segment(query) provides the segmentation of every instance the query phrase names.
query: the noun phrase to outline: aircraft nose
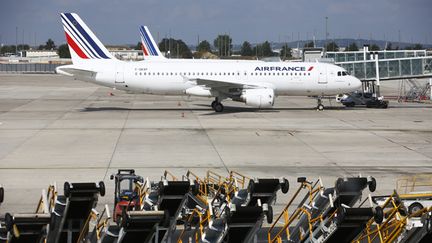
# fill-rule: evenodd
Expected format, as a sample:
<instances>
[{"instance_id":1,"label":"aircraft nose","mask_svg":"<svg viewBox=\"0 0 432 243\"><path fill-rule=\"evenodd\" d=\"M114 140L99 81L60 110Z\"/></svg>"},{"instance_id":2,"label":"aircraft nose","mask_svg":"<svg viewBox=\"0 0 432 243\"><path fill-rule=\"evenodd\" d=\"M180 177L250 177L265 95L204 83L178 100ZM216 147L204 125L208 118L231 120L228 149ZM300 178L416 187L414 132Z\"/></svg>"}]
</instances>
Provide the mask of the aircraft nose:
<instances>
[{"instance_id":1,"label":"aircraft nose","mask_svg":"<svg viewBox=\"0 0 432 243\"><path fill-rule=\"evenodd\" d=\"M355 77L352 77L351 86L356 89L360 89L362 86L362 81Z\"/></svg>"}]
</instances>

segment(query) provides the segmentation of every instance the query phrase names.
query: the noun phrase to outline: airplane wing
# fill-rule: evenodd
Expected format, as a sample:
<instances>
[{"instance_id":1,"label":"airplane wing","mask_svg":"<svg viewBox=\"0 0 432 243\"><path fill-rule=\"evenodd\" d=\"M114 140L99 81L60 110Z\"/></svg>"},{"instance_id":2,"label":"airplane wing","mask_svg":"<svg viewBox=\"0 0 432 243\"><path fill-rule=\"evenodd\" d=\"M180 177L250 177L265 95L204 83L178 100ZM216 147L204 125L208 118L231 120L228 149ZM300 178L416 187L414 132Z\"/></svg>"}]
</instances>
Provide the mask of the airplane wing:
<instances>
[{"instance_id":1,"label":"airplane wing","mask_svg":"<svg viewBox=\"0 0 432 243\"><path fill-rule=\"evenodd\" d=\"M254 83L240 82L242 81L237 82L227 81L208 79L203 79L199 78L193 79L188 79L187 77L184 77L188 82L192 82L197 85L201 86L205 86L205 87L218 90L223 89L231 89L235 88L242 89L266 88L272 88L271 85L264 83Z\"/></svg>"}]
</instances>

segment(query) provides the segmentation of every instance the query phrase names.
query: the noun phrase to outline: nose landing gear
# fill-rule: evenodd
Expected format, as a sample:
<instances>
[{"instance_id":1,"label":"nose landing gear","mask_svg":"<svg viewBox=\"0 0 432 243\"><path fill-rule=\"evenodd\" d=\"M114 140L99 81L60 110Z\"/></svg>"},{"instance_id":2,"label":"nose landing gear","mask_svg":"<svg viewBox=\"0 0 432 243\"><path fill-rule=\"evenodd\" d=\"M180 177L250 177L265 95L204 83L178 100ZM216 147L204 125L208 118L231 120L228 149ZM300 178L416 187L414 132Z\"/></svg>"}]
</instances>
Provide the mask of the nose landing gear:
<instances>
[{"instance_id":1,"label":"nose landing gear","mask_svg":"<svg viewBox=\"0 0 432 243\"><path fill-rule=\"evenodd\" d=\"M322 103L321 97L320 97L318 98L317 99L317 110L319 111L323 111L324 109L324 105Z\"/></svg>"}]
</instances>

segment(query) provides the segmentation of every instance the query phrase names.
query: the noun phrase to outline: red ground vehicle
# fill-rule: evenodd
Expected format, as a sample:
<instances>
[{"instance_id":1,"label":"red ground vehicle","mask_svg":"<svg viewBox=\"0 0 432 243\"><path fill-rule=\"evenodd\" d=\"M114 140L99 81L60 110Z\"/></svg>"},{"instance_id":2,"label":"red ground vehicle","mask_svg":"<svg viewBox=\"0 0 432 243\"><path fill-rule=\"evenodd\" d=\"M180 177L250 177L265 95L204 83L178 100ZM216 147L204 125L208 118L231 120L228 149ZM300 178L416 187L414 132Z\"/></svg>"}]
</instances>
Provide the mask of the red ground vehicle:
<instances>
[{"instance_id":1,"label":"red ground vehicle","mask_svg":"<svg viewBox=\"0 0 432 243\"><path fill-rule=\"evenodd\" d=\"M143 183L143 177L136 175L134 169L119 169L117 173L110 176L110 180L115 180L114 210L113 217L114 222L120 224L123 211L131 210L136 207L139 207L139 199L135 190L135 183L139 182Z\"/></svg>"}]
</instances>

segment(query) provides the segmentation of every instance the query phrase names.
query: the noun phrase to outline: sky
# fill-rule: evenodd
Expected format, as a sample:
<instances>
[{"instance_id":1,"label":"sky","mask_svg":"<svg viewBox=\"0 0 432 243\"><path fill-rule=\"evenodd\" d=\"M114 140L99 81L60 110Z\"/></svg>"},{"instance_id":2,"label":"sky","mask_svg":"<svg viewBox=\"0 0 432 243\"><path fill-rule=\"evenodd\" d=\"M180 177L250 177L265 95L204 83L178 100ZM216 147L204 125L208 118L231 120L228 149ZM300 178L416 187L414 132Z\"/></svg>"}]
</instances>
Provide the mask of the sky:
<instances>
[{"instance_id":1,"label":"sky","mask_svg":"<svg viewBox=\"0 0 432 243\"><path fill-rule=\"evenodd\" d=\"M188 44L196 44L198 40L208 40L211 44L218 34L230 34L235 44L240 44L246 40L252 43L259 43L267 40L271 42L289 42L299 40L310 40L314 36L318 39L324 39L326 22L324 17L328 17L328 27L329 39L346 38L357 38L379 40L399 41L399 35L402 42L425 43L432 43L432 0L264 0L0 0L0 44L16 44L16 30L18 26L18 43L41 44L51 37L57 45L65 43L64 34L60 19L60 12L77 12L103 43L108 45L123 44L136 44L139 40L138 26L147 24L156 41L166 37L184 40Z\"/></svg>"}]
</instances>

